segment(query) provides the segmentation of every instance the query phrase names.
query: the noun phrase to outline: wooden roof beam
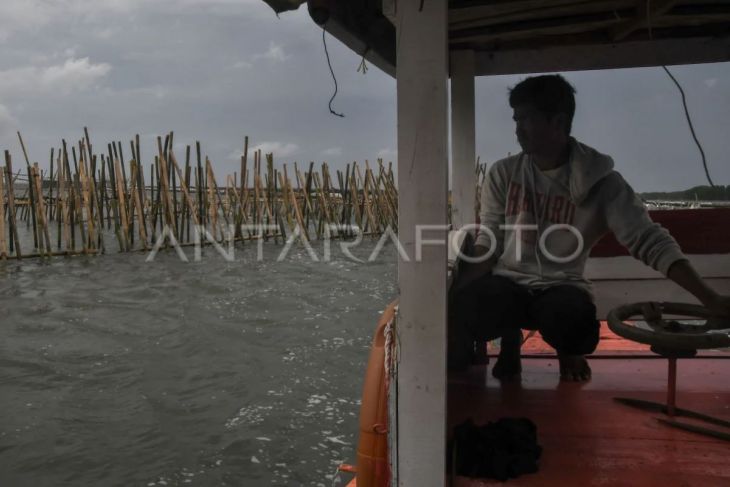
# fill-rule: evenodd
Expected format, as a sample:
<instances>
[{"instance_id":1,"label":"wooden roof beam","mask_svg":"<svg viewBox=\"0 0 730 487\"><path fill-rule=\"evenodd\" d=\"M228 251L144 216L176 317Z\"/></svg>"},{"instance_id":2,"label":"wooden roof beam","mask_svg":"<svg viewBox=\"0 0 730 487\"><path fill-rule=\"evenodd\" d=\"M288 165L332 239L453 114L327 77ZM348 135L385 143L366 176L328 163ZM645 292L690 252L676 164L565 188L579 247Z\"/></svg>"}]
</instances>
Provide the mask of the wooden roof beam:
<instances>
[{"instance_id":1,"label":"wooden roof beam","mask_svg":"<svg viewBox=\"0 0 730 487\"><path fill-rule=\"evenodd\" d=\"M615 44L594 44L550 47L526 49L476 51L476 72L477 76L603 69L611 69L668 65L709 63L730 61L730 37L718 38L668 39L657 39L651 44L644 41L627 41Z\"/></svg>"},{"instance_id":2,"label":"wooden roof beam","mask_svg":"<svg viewBox=\"0 0 730 487\"><path fill-rule=\"evenodd\" d=\"M452 43L487 43L497 41L502 42L520 39L532 39L544 36L558 36L595 31L603 31L616 23L616 19L611 15L607 13L603 15L599 15L580 19L561 19L536 22L526 22L513 29L502 26L497 26L492 28L474 29L462 31L452 32L450 38Z\"/></svg>"},{"instance_id":3,"label":"wooden roof beam","mask_svg":"<svg viewBox=\"0 0 730 487\"><path fill-rule=\"evenodd\" d=\"M582 5L587 5L596 0L513 0L502 2L486 2L482 5L455 7L449 8L449 23L456 23L467 22L477 19L489 18L522 13L527 14L559 6L570 6L574 7Z\"/></svg>"},{"instance_id":4,"label":"wooden roof beam","mask_svg":"<svg viewBox=\"0 0 730 487\"><path fill-rule=\"evenodd\" d=\"M455 9L450 10L449 26L451 31L509 23L528 21L539 19L567 17L589 14L612 12L626 13L635 8L635 0L595 0L591 2L568 2L564 3L559 1L549 5L510 11L505 10L497 11L492 8L478 7Z\"/></svg>"},{"instance_id":5,"label":"wooden roof beam","mask_svg":"<svg viewBox=\"0 0 730 487\"><path fill-rule=\"evenodd\" d=\"M627 21L616 27L611 30L611 38L615 41L619 41L625 38L635 31L640 29L647 28L650 21L664 14L677 4L679 0L638 0L636 8L639 16L635 19Z\"/></svg>"}]
</instances>

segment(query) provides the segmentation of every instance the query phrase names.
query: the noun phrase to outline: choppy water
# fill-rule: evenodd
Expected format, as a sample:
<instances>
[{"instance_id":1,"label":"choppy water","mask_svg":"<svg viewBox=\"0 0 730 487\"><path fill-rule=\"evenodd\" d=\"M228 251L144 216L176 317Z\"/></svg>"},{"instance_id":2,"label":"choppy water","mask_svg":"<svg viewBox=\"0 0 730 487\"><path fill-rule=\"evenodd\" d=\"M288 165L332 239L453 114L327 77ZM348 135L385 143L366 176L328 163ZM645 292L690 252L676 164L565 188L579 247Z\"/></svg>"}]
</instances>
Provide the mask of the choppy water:
<instances>
[{"instance_id":1,"label":"choppy water","mask_svg":"<svg viewBox=\"0 0 730 487\"><path fill-rule=\"evenodd\" d=\"M294 249L284 262L275 262L283 246L264 245L264 260L258 263L254 245L236 251L236 260L228 263L208 248L201 261L184 263L170 250L148 264L143 253L0 264L0 486L176 486L343 485L345 479L332 477L339 462L354 462L362 379L372 333L380 311L395 295L395 252L388 246L374 263L353 263L334 250L332 262L311 262L302 248ZM372 242L352 252L364 258L374 246Z\"/></svg>"}]
</instances>

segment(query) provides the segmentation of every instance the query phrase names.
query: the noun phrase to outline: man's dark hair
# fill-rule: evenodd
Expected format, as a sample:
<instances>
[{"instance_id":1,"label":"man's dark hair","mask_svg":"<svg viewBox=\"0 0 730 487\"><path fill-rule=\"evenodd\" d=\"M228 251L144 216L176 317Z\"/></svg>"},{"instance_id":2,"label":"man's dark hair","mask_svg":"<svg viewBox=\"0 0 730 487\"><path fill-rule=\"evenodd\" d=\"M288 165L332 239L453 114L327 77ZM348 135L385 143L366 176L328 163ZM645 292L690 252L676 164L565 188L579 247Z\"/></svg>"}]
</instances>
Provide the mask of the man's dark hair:
<instances>
[{"instance_id":1,"label":"man's dark hair","mask_svg":"<svg viewBox=\"0 0 730 487\"><path fill-rule=\"evenodd\" d=\"M531 105L550 118L559 113L567 114L567 133L571 134L572 122L575 111L575 89L560 74L529 77L519 83L509 90L509 105L514 109L517 105L527 104Z\"/></svg>"}]
</instances>

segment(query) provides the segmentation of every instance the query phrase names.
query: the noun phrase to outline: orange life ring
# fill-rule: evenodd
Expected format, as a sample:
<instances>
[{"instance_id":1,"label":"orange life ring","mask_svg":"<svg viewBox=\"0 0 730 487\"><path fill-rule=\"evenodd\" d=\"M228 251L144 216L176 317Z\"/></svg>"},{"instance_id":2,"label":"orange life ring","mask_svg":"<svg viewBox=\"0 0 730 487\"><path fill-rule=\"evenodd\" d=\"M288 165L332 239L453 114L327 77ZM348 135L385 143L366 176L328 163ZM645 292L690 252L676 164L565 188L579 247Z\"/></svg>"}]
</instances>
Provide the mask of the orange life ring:
<instances>
[{"instance_id":1,"label":"orange life ring","mask_svg":"<svg viewBox=\"0 0 730 487\"><path fill-rule=\"evenodd\" d=\"M387 425L388 415L387 389L384 363L385 357L385 337L384 332L387 325L394 317L397 301L393 301L384 311L378 323L372 344L365 377L359 421L360 427L360 434L357 451L357 487L388 487L390 479L388 459Z\"/></svg>"}]
</instances>

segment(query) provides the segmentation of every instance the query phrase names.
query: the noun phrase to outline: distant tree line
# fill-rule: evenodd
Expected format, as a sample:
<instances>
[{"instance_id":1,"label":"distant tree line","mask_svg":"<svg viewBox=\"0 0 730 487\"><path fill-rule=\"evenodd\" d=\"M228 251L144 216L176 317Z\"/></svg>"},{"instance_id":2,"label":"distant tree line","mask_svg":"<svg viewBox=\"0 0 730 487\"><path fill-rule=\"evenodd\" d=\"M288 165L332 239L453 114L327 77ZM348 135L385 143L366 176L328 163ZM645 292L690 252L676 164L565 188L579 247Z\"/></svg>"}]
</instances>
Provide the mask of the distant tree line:
<instances>
[{"instance_id":1,"label":"distant tree line","mask_svg":"<svg viewBox=\"0 0 730 487\"><path fill-rule=\"evenodd\" d=\"M713 187L705 185L703 186L697 186L683 191L667 192L653 192L639 193L644 200L689 200L718 201L730 201L730 185L725 186L719 185Z\"/></svg>"}]
</instances>

